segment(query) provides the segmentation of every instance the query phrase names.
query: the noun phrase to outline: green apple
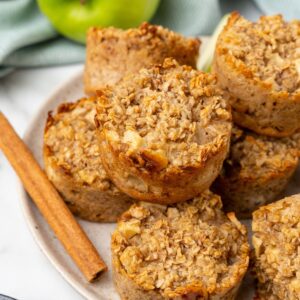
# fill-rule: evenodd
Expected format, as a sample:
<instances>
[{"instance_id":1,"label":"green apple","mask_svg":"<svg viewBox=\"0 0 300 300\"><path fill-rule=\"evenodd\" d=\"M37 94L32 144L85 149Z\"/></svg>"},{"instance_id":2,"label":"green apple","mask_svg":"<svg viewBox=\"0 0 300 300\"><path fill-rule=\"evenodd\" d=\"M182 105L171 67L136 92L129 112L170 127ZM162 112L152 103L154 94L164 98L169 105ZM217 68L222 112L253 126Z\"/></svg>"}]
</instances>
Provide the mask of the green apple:
<instances>
[{"instance_id":1,"label":"green apple","mask_svg":"<svg viewBox=\"0 0 300 300\"><path fill-rule=\"evenodd\" d=\"M144 21L148 21L154 14L159 4L160 0L38 0L38 3L41 10L48 18L58 32L67 37L78 42L85 43L87 29L92 26L104 27L111 26L127 29L125 28L135 27Z\"/></svg>"}]
</instances>

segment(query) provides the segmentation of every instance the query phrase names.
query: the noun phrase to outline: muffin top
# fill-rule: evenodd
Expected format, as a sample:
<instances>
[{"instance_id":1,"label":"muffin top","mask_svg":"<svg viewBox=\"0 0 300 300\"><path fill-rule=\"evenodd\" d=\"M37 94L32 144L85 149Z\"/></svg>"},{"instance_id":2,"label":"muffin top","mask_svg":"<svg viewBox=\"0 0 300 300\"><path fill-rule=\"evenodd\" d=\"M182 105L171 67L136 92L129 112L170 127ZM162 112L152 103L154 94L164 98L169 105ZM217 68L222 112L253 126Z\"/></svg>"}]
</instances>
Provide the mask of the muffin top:
<instances>
[{"instance_id":1,"label":"muffin top","mask_svg":"<svg viewBox=\"0 0 300 300\"><path fill-rule=\"evenodd\" d=\"M216 79L214 75L202 73L187 66L180 66L174 59L166 59L162 65L156 65L149 69L142 69L139 73L126 77L115 89L102 91L97 107L97 122L102 132L114 150L123 152L138 167L148 170L155 171L189 168L203 166L207 160L229 144L231 126L231 115L229 106L221 91L216 86Z\"/></svg>"},{"instance_id":2,"label":"muffin top","mask_svg":"<svg viewBox=\"0 0 300 300\"><path fill-rule=\"evenodd\" d=\"M229 155L224 163L222 175L232 177L238 176L240 178L249 179L253 177L269 178L270 174L274 174L280 172L284 172L290 168L294 168L298 161L299 149L298 151L297 139L292 136L285 138L275 138L259 135L236 126L234 126L232 132L230 151Z\"/></svg>"},{"instance_id":3,"label":"muffin top","mask_svg":"<svg viewBox=\"0 0 300 300\"><path fill-rule=\"evenodd\" d=\"M279 296L279 299L299 299L300 287L300 255L299 251L300 247L300 194L298 194L284 199L263 207L254 212L252 227L254 233L253 237L253 241L256 257L256 268L257 274L261 283L273 283L272 289L267 292ZM260 287L263 289L263 285Z\"/></svg>"},{"instance_id":4,"label":"muffin top","mask_svg":"<svg viewBox=\"0 0 300 300\"><path fill-rule=\"evenodd\" d=\"M240 67L244 66L246 69L245 75L249 78L255 78L268 84L270 84L275 91L284 91L290 93L300 93L300 22L295 20L288 23L284 21L281 15L269 16L263 16L256 22L251 22L240 16L235 12L230 19L218 42L220 48L220 52L231 57L236 67Z\"/></svg>"},{"instance_id":5,"label":"muffin top","mask_svg":"<svg viewBox=\"0 0 300 300\"><path fill-rule=\"evenodd\" d=\"M96 187L104 191L109 190L114 192L118 192L118 190L109 179L103 167L101 162L97 137L94 119L96 111L95 99L91 98L87 99L82 99L75 103L69 103L60 105L55 115L49 114L45 130L44 139L45 158L49 163L49 165L53 164L60 168L67 176L71 176L77 183Z\"/></svg>"},{"instance_id":6,"label":"muffin top","mask_svg":"<svg viewBox=\"0 0 300 300\"><path fill-rule=\"evenodd\" d=\"M125 274L145 290L158 290L164 297L174 297L191 293L207 293L211 294L222 291L226 291L235 286L245 273L248 265L248 248L246 229L235 217L233 212L225 216L221 209L221 198L207 190L198 197L188 201L174 205L165 206L143 203L134 205L126 212L122 216L112 237L112 249L116 268Z\"/></svg>"}]
</instances>

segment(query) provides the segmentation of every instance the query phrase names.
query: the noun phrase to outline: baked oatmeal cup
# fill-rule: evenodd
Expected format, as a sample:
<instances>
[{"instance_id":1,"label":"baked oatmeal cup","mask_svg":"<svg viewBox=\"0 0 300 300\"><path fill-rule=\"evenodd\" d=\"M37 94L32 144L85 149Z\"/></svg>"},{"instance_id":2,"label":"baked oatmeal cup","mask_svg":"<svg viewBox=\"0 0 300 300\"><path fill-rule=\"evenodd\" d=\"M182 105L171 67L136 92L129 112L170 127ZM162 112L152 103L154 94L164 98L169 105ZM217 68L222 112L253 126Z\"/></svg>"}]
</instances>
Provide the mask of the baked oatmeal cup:
<instances>
[{"instance_id":1,"label":"baked oatmeal cup","mask_svg":"<svg viewBox=\"0 0 300 300\"><path fill-rule=\"evenodd\" d=\"M116 221L120 214L130 207L133 201L130 197L118 190L108 177L102 165L100 157L100 153L94 120L96 109L95 99L91 98L89 99L82 99L75 103L69 103L60 105L55 115L49 114L44 135L44 158L45 170L48 177L63 197L66 202L73 213L78 216L89 221L106 222L112 222Z\"/></svg>"},{"instance_id":2,"label":"baked oatmeal cup","mask_svg":"<svg viewBox=\"0 0 300 300\"><path fill-rule=\"evenodd\" d=\"M94 94L100 89L107 85L116 85L127 73L136 73L142 68L150 66L154 64L161 63L168 57L173 57L181 64L189 65L196 68L196 62L199 54L200 40L196 38L186 38L179 34L159 26L143 23L140 27L126 30L114 28L91 28L87 34L87 51L84 78L85 91L89 94Z\"/></svg>"},{"instance_id":3,"label":"baked oatmeal cup","mask_svg":"<svg viewBox=\"0 0 300 300\"><path fill-rule=\"evenodd\" d=\"M222 205L220 197L208 191L206 191L197 197L188 201L167 206L142 202L138 205L134 205L122 215L112 236L112 243L113 277L116 288L122 300L128 299L133 300L191 299L226 300L235 299L240 284L247 269L249 258L249 246L247 240L246 228L235 217L234 213L224 214L221 209Z\"/></svg>"},{"instance_id":4,"label":"baked oatmeal cup","mask_svg":"<svg viewBox=\"0 0 300 300\"><path fill-rule=\"evenodd\" d=\"M258 135L247 130L234 126L232 133L230 151L228 156L223 164L223 168L219 176L214 183L212 190L221 196L226 211L233 211L241 218L250 218L252 212L261 206L269 203L279 198L281 194L285 189L289 181L297 168L299 160L299 152L296 138L290 137L276 138Z\"/></svg>"},{"instance_id":5,"label":"baked oatmeal cup","mask_svg":"<svg viewBox=\"0 0 300 300\"><path fill-rule=\"evenodd\" d=\"M278 137L289 136L300 128L300 51L300 21L285 22L281 15L271 16L264 16L254 23L243 18L237 13L233 13L223 31L220 35L217 42L213 66L213 70L218 76L218 81L221 87L231 95L234 122L259 134Z\"/></svg>"},{"instance_id":6,"label":"baked oatmeal cup","mask_svg":"<svg viewBox=\"0 0 300 300\"><path fill-rule=\"evenodd\" d=\"M263 300L300 300L300 238L300 194L288 197L281 200L263 207L253 213L253 221L252 225L253 235L254 257L255 255L254 268L258 282L258 299Z\"/></svg>"},{"instance_id":7,"label":"baked oatmeal cup","mask_svg":"<svg viewBox=\"0 0 300 300\"><path fill-rule=\"evenodd\" d=\"M108 174L118 188L135 199L166 204L190 199L209 187L219 173L228 151L231 131L231 115L229 106L221 91L216 86L216 79L214 75L206 74L186 66L180 66L174 59L166 59L162 65L157 65L149 69L142 69L139 73L129 76L112 89L103 90L98 100L96 122L99 129L99 134L102 162Z\"/></svg>"}]
</instances>

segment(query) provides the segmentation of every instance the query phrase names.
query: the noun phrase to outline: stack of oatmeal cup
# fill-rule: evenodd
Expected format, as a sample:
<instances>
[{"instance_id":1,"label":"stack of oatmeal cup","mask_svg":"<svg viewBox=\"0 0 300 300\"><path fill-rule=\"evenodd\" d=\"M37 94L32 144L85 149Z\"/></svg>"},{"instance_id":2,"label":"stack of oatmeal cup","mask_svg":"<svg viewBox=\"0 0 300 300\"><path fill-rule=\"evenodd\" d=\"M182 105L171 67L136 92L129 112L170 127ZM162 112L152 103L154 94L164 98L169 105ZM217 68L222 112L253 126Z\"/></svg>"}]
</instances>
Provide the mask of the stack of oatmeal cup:
<instances>
[{"instance_id":1,"label":"stack of oatmeal cup","mask_svg":"<svg viewBox=\"0 0 300 300\"><path fill-rule=\"evenodd\" d=\"M254 253L253 258L254 271L257 279L257 295L259 300L276 299L300 299L300 256L299 252L300 242L300 195L296 195L277 202L283 195L284 190L297 169L300 150L299 136L300 116L300 21L285 22L281 15L261 17L255 24L233 12L218 39L215 52L213 70L218 75L218 84L228 95L231 104L234 125L229 156L225 160L222 171L212 187L221 196L226 210L233 210L242 218L250 218L253 211L253 221L252 225Z\"/></svg>"},{"instance_id":2,"label":"stack of oatmeal cup","mask_svg":"<svg viewBox=\"0 0 300 300\"><path fill-rule=\"evenodd\" d=\"M144 24L136 29L122 30L111 28L89 30L87 42L87 55L84 80L86 92L90 97L71 103L61 105L55 115L49 113L44 136L44 160L47 174L74 213L87 220L99 222L118 222L111 243L114 283L122 300L200 299L235 299L249 263L249 247L246 227L235 217L250 218L252 212L261 206L278 199L297 167L299 154L300 104L299 77L294 76L300 32L298 22L285 23L280 16L262 18L256 23L252 23L233 13L217 42L212 74L204 73L195 69L200 43L199 39L187 38L159 26ZM274 215L265 228L259 224L268 217L265 211L278 215L281 207L285 225L281 228L285 230L300 220L299 209L293 209L293 216L285 217L286 205L277 205L276 209L262 208L255 213L255 261L261 299L300 299L296 297L285 298L298 290L297 277L275 286L266 271L270 261L266 257L274 243L265 240L262 232L274 227ZM272 238L284 239L281 235L274 234ZM291 240L290 234L286 234L287 241ZM285 276L279 271L279 279ZM299 225L293 235L300 231ZM276 274L278 263L272 274ZM300 260L295 254L295 262Z\"/></svg>"}]
</instances>

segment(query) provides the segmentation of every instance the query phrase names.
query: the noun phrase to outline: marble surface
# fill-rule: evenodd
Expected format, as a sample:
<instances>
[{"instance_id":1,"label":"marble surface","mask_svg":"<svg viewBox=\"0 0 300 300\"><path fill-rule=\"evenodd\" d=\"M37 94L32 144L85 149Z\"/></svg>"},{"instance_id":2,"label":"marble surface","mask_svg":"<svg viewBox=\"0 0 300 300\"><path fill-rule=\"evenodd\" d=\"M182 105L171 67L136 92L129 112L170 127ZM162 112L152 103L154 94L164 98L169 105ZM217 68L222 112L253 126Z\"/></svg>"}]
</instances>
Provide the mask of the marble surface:
<instances>
[{"instance_id":1,"label":"marble surface","mask_svg":"<svg viewBox=\"0 0 300 300\"><path fill-rule=\"evenodd\" d=\"M21 210L16 187L17 178L13 170L5 159L4 155L0 151L0 294L5 294L20 300L57 300L61 299L66 300L78 300L83 299L58 273L38 247L31 235L27 226ZM39 109L43 102L52 92L72 75L81 69L82 65L74 65L70 66L36 69L31 69L18 71L0 80L0 109L7 117L21 136L24 134L29 122Z\"/></svg>"},{"instance_id":2,"label":"marble surface","mask_svg":"<svg viewBox=\"0 0 300 300\"><path fill-rule=\"evenodd\" d=\"M83 299L59 274L50 263L34 241L28 229L21 211L16 186L17 177L0 151L0 294L5 294L20 300L78 300ZM23 135L27 127L28 123L37 112L42 104L44 99L48 97L50 93L75 73L81 69L81 65L66 66L47 68L20 70L0 80L0 109L9 119L19 134ZM260 13L251 2L243 1L243 6L239 7L234 0L228 0L226 6L222 7L224 13L237 8L247 17L255 20Z\"/></svg>"}]
</instances>

